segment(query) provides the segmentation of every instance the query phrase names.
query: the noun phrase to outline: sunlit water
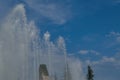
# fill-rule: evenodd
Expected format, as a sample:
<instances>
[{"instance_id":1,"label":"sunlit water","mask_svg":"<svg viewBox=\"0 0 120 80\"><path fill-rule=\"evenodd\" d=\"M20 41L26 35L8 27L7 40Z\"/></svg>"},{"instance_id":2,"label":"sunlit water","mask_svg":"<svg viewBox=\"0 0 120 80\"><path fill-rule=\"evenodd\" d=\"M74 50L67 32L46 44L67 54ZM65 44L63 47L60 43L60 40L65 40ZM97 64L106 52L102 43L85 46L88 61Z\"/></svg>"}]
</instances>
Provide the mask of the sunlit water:
<instances>
[{"instance_id":1,"label":"sunlit water","mask_svg":"<svg viewBox=\"0 0 120 80\"><path fill-rule=\"evenodd\" d=\"M27 20L25 12L24 5L20 4L15 7L5 19L3 23L0 27L0 80L39 80L39 71L38 73L39 65L42 64L46 64L48 69L51 80L54 80L55 75L57 78L57 80L65 80L65 75L68 70L69 70L69 77L71 74L71 80L82 80L84 79L83 75L80 61L78 59L72 58L66 56L67 52L66 51L64 40L62 37L60 37L54 42L50 41L50 36L49 32L46 32L43 36L39 36L40 32L39 33L40 30L35 26L33 21L29 22ZM68 67L69 67L69 69L65 69Z\"/></svg>"}]
</instances>

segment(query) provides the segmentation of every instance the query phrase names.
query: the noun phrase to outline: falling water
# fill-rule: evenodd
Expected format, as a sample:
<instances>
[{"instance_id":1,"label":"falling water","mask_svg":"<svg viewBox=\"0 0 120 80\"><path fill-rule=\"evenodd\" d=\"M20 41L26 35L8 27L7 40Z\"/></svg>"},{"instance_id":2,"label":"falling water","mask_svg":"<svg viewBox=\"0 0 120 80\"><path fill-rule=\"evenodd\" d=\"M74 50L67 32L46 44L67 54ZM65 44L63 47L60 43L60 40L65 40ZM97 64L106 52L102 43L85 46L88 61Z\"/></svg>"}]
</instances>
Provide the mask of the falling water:
<instances>
[{"instance_id":1,"label":"falling water","mask_svg":"<svg viewBox=\"0 0 120 80\"><path fill-rule=\"evenodd\" d=\"M50 76L53 77L56 75L57 75L58 80L64 80L64 75L67 61L66 56L66 52L64 40L62 37L59 37L57 41L55 43L51 41L50 40L50 36L49 32L46 32L43 37L41 37L37 34L40 34L39 29L35 26L33 21L29 22L27 20L25 13L24 5L20 4L16 6L5 19L3 23L0 27L0 80L39 80L38 73L39 65L44 63L45 64L47 65ZM81 68L81 64L79 60L73 58L69 58L69 60L68 62L70 66L70 72L72 76L72 80L79 80L79 79L83 80L83 77ZM50 78L52 79L54 80L54 78Z\"/></svg>"}]
</instances>

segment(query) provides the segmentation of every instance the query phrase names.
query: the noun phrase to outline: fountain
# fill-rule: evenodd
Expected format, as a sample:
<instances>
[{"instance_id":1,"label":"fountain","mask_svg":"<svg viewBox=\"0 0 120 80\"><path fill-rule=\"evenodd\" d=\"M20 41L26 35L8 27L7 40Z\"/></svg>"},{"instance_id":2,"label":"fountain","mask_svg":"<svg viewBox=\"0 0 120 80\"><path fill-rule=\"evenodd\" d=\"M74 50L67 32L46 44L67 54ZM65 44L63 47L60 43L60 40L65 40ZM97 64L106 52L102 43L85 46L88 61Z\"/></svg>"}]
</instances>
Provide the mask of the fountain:
<instances>
[{"instance_id":1,"label":"fountain","mask_svg":"<svg viewBox=\"0 0 120 80\"><path fill-rule=\"evenodd\" d=\"M29 22L26 17L24 6L23 4L20 4L16 6L15 7L6 17L4 21L0 26L0 80L39 80L39 65L41 64L45 64L47 67L49 75L51 80L69 80L64 78L66 73L69 72L71 75L71 80L84 80L84 78L82 74L81 61L73 57L71 58L72 57L66 58L67 54L65 46L64 39L61 37L59 37L57 41L55 43L51 41L50 40L50 36L49 32L46 32L43 37L39 36L40 33L36 26L35 27L34 21L31 21ZM68 67L69 64L69 69L67 69Z\"/></svg>"}]
</instances>

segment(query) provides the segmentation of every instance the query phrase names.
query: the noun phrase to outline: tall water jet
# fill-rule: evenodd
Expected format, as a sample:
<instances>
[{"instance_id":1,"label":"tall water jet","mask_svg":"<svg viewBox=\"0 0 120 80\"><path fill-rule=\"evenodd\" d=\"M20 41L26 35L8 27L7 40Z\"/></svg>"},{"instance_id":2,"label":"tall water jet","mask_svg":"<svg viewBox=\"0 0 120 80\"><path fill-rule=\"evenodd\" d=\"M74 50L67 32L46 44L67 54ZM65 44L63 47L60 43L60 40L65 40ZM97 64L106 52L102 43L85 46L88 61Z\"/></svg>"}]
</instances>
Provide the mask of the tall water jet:
<instances>
[{"instance_id":1,"label":"tall water jet","mask_svg":"<svg viewBox=\"0 0 120 80\"><path fill-rule=\"evenodd\" d=\"M20 5L17 5L10 14L6 17L5 21L0 28L0 45L1 45L0 49L0 53L1 57L0 56L2 63L1 61L2 66L1 66L2 68L0 72L1 72L0 78L1 78L0 80L17 80L19 79L24 80L28 80L28 77L30 74L32 77L34 69L32 65L30 64L32 63L31 60L33 57L34 50L33 52L31 48L31 47L34 42L34 39L35 41L37 34L36 36L37 31L36 26L35 28L33 22L28 23L26 17L24 7L21 3ZM29 79L29 80L33 80L33 78ZM31 70L31 75L30 73L29 75L30 71ZM31 67L33 68L30 69L30 66ZM35 77L34 75L33 77Z\"/></svg>"}]
</instances>

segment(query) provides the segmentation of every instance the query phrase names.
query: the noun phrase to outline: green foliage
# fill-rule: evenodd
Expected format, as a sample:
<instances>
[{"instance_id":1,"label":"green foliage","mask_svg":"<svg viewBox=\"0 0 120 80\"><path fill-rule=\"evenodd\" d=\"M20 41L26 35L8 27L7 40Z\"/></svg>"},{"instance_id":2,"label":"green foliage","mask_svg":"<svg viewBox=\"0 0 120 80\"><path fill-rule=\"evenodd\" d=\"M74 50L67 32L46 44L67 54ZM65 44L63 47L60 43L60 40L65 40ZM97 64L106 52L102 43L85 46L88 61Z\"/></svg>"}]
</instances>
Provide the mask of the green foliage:
<instances>
[{"instance_id":1,"label":"green foliage","mask_svg":"<svg viewBox=\"0 0 120 80\"><path fill-rule=\"evenodd\" d=\"M92 71L91 66L88 65L88 69L87 80L93 80L94 74L93 73L93 69Z\"/></svg>"}]
</instances>

